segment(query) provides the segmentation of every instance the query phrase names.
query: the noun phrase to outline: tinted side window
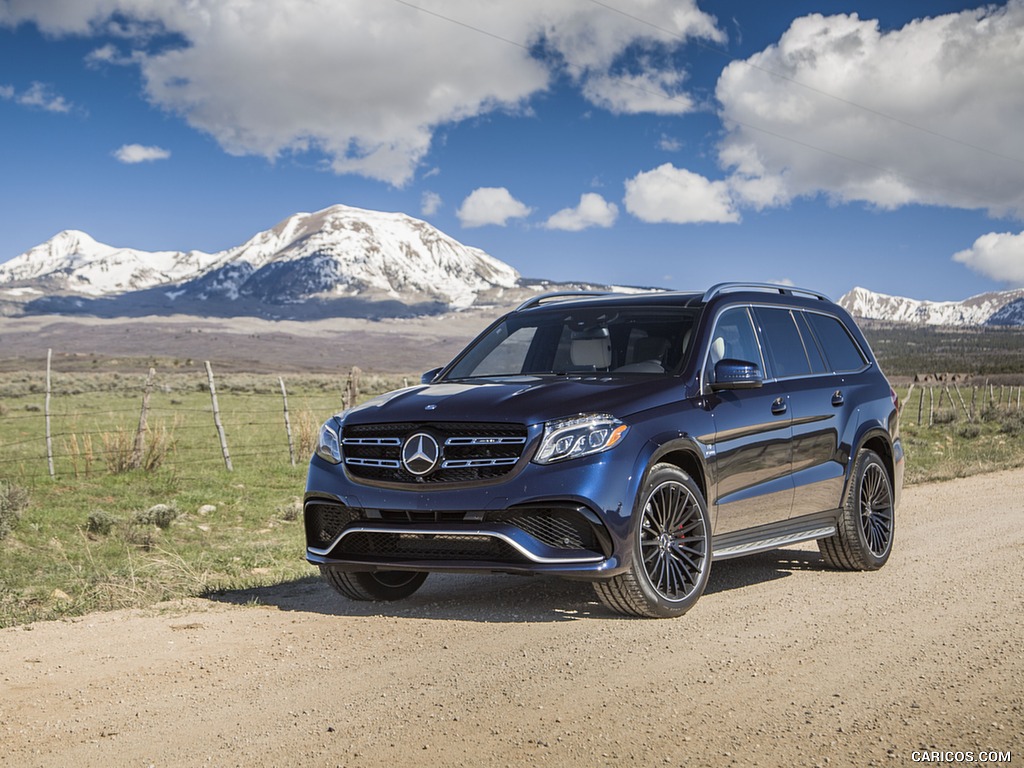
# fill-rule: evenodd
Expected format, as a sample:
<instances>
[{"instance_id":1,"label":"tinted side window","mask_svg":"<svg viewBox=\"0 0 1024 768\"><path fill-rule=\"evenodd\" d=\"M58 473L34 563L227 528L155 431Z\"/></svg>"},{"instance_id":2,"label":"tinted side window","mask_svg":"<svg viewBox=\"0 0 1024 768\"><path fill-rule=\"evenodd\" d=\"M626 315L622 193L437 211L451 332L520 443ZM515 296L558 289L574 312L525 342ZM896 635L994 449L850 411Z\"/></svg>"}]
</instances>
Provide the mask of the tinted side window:
<instances>
[{"instance_id":1,"label":"tinted side window","mask_svg":"<svg viewBox=\"0 0 1024 768\"><path fill-rule=\"evenodd\" d=\"M781 378L811 374L811 370L802 338L790 310L759 307L755 309L775 377Z\"/></svg>"},{"instance_id":2,"label":"tinted side window","mask_svg":"<svg viewBox=\"0 0 1024 768\"><path fill-rule=\"evenodd\" d=\"M736 307L724 311L717 320L708 352L706 376L710 376L715 364L722 359L734 359L755 363L760 368L763 364L754 329L747 307Z\"/></svg>"},{"instance_id":3,"label":"tinted side window","mask_svg":"<svg viewBox=\"0 0 1024 768\"><path fill-rule=\"evenodd\" d=\"M835 317L813 313L808 313L807 318L824 351L831 369L837 372L855 371L863 368L867 361L843 324Z\"/></svg>"},{"instance_id":4,"label":"tinted side window","mask_svg":"<svg viewBox=\"0 0 1024 768\"><path fill-rule=\"evenodd\" d=\"M815 340L815 336L811 331L808 325L807 313L799 311L794 311L793 314L797 321L801 335L804 341L804 345L811 367L812 374L824 374L830 370L817 341Z\"/></svg>"}]
</instances>

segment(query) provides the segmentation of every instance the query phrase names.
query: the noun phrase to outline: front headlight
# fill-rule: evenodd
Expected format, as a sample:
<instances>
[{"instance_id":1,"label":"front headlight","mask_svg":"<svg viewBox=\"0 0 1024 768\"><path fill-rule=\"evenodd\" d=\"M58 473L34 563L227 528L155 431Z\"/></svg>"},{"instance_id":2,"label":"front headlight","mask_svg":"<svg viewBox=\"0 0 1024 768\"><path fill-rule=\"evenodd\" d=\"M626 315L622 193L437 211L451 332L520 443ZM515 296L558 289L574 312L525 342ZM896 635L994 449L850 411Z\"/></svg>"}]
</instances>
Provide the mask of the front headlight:
<instances>
[{"instance_id":1,"label":"front headlight","mask_svg":"<svg viewBox=\"0 0 1024 768\"><path fill-rule=\"evenodd\" d=\"M315 453L322 459L332 464L341 464L342 458L340 444L337 432L327 422L320 429L317 447Z\"/></svg>"},{"instance_id":2,"label":"front headlight","mask_svg":"<svg viewBox=\"0 0 1024 768\"><path fill-rule=\"evenodd\" d=\"M541 464L548 464L559 461L591 455L611 448L622 440L628 430L628 426L609 414L590 414L550 421L545 424L543 439L534 461Z\"/></svg>"}]
</instances>

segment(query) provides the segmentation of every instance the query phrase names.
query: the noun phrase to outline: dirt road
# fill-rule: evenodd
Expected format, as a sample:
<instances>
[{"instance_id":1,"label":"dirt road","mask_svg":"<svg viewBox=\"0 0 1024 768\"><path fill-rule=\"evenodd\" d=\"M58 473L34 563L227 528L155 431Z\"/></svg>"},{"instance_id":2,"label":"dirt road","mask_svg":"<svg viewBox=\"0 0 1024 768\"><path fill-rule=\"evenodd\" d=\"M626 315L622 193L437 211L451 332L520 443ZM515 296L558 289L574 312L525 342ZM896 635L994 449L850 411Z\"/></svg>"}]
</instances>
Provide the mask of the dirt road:
<instances>
[{"instance_id":1,"label":"dirt road","mask_svg":"<svg viewBox=\"0 0 1024 768\"><path fill-rule=\"evenodd\" d=\"M813 544L715 565L705 598L684 618L665 622L613 617L595 602L589 585L540 579L433 576L411 601L381 609L343 602L318 582L307 581L213 601L196 600L148 611L107 614L0 631L0 766L389 766L869 766L913 765L916 751L972 753L978 763L992 751L1012 754L1012 764L1024 766L1024 470L908 489L898 518L897 547L888 565L876 574L824 571Z\"/></svg>"}]
</instances>

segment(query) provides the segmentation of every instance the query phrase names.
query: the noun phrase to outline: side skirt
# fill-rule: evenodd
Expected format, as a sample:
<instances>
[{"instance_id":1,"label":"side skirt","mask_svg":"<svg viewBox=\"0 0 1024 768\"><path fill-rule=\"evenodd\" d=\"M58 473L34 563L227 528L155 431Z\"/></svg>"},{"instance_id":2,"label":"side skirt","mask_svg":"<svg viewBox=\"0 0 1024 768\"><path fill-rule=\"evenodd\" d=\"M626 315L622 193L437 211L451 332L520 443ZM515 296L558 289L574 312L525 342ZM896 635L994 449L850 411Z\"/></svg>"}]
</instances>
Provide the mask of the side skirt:
<instances>
[{"instance_id":1,"label":"side skirt","mask_svg":"<svg viewBox=\"0 0 1024 768\"><path fill-rule=\"evenodd\" d=\"M748 529L712 537L712 560L722 560L775 549L789 545L829 537L836 533L838 520L842 510L836 509Z\"/></svg>"}]
</instances>

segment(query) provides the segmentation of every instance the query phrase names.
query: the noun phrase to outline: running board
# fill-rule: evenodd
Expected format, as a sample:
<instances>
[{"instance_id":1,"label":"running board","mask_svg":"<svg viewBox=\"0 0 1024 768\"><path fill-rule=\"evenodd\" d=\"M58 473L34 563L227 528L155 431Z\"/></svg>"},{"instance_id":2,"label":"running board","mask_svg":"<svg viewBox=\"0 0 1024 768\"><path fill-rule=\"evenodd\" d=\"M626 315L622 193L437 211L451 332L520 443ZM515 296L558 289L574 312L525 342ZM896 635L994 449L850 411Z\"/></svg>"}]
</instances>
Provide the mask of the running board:
<instances>
[{"instance_id":1,"label":"running board","mask_svg":"<svg viewBox=\"0 0 1024 768\"><path fill-rule=\"evenodd\" d=\"M836 512L831 512L824 515L814 515L802 519L795 524L791 521L714 537L712 544L712 560L717 561L775 549L790 545L829 537L837 533Z\"/></svg>"}]
</instances>

